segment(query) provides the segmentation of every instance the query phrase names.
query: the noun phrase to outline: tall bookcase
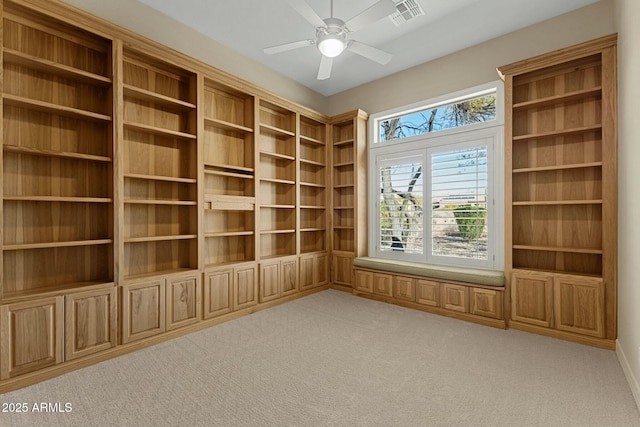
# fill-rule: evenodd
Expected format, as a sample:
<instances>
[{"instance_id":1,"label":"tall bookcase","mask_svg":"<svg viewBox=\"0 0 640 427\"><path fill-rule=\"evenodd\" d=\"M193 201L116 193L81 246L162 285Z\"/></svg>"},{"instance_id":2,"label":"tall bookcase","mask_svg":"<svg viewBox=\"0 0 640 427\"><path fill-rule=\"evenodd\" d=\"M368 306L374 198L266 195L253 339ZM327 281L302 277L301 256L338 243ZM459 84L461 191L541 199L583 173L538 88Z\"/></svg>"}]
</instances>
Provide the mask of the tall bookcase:
<instances>
[{"instance_id":1,"label":"tall bookcase","mask_svg":"<svg viewBox=\"0 0 640 427\"><path fill-rule=\"evenodd\" d=\"M366 204L367 190L366 167L366 121L369 115L359 110L332 117L331 178L332 194L331 198L332 216L332 284L351 288L354 284L353 258L367 254L367 219Z\"/></svg>"},{"instance_id":2,"label":"tall bookcase","mask_svg":"<svg viewBox=\"0 0 640 427\"><path fill-rule=\"evenodd\" d=\"M506 265L511 297L511 327L518 328L607 347L615 346L616 331L617 207L616 39L614 35L499 68L505 79L506 99Z\"/></svg>"},{"instance_id":3,"label":"tall bookcase","mask_svg":"<svg viewBox=\"0 0 640 427\"><path fill-rule=\"evenodd\" d=\"M123 243L121 273L123 312L122 339L124 343L160 333L186 322L199 320L199 262L198 161L197 78L195 74L139 51L124 49L122 55L122 139L119 152L122 160L122 208ZM178 315L171 302L189 305ZM189 298L173 298L175 293Z\"/></svg>"},{"instance_id":4,"label":"tall bookcase","mask_svg":"<svg viewBox=\"0 0 640 427\"><path fill-rule=\"evenodd\" d=\"M2 158L2 278L0 290L2 332L0 379L5 379L116 345L115 322L113 196L113 115L112 46L110 41L16 5L3 5L2 66ZM88 309L78 313L76 304L85 304ZM107 328L97 327L98 322Z\"/></svg>"}]
</instances>

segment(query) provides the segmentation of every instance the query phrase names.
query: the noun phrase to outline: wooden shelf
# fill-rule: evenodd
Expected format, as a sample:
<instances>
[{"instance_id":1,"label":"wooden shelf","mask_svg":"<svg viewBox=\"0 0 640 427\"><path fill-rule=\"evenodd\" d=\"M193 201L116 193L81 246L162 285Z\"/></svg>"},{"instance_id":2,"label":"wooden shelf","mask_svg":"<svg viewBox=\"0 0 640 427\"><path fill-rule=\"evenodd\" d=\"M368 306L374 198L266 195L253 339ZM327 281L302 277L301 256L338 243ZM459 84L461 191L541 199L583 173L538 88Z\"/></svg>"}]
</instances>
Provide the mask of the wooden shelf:
<instances>
[{"instance_id":1,"label":"wooden shelf","mask_svg":"<svg viewBox=\"0 0 640 427\"><path fill-rule=\"evenodd\" d=\"M193 206L197 205L197 201L187 200L171 200L149 199L125 199L124 202L126 204L134 204L157 205L163 205L184 206Z\"/></svg>"},{"instance_id":2,"label":"wooden shelf","mask_svg":"<svg viewBox=\"0 0 640 427\"><path fill-rule=\"evenodd\" d=\"M287 180L271 178L260 178L260 181L265 182L269 182L279 184L291 185L295 185L295 181L291 180Z\"/></svg>"},{"instance_id":3,"label":"wooden shelf","mask_svg":"<svg viewBox=\"0 0 640 427\"><path fill-rule=\"evenodd\" d=\"M230 131L233 131L243 133L254 133L253 129L245 126L217 119L205 117L204 119L205 125Z\"/></svg>"},{"instance_id":4,"label":"wooden shelf","mask_svg":"<svg viewBox=\"0 0 640 427\"><path fill-rule=\"evenodd\" d=\"M553 252L577 253L582 254L602 254L604 251L597 249L573 248L565 247L552 247L544 246L522 245L512 245L513 249L524 250L542 251Z\"/></svg>"},{"instance_id":5,"label":"wooden shelf","mask_svg":"<svg viewBox=\"0 0 640 427\"><path fill-rule=\"evenodd\" d=\"M266 235L271 234L287 234L294 233L297 231L294 229L284 229L280 230L264 230L260 231L260 234Z\"/></svg>"},{"instance_id":6,"label":"wooden shelf","mask_svg":"<svg viewBox=\"0 0 640 427\"><path fill-rule=\"evenodd\" d=\"M307 159L300 158L300 163L302 164L306 164L321 167L326 167L326 163L316 161Z\"/></svg>"},{"instance_id":7,"label":"wooden shelf","mask_svg":"<svg viewBox=\"0 0 640 427\"><path fill-rule=\"evenodd\" d=\"M344 167L354 166L354 162L352 161L347 162L336 163L332 166L339 168Z\"/></svg>"},{"instance_id":8,"label":"wooden shelf","mask_svg":"<svg viewBox=\"0 0 640 427\"><path fill-rule=\"evenodd\" d=\"M125 275L124 278L125 281L139 280L157 277L163 277L185 273L193 272L197 272L197 269L189 268L177 268L175 269L164 269L146 273L139 274Z\"/></svg>"},{"instance_id":9,"label":"wooden shelf","mask_svg":"<svg viewBox=\"0 0 640 427\"><path fill-rule=\"evenodd\" d=\"M558 205L556 206L565 205L595 205L602 204L602 200L558 200L556 201L518 201L512 202L513 206L551 206Z\"/></svg>"},{"instance_id":10,"label":"wooden shelf","mask_svg":"<svg viewBox=\"0 0 640 427\"><path fill-rule=\"evenodd\" d=\"M513 169L511 173L528 173L539 172L560 170L575 169L597 167L602 167L602 162L590 162L588 163L581 163L571 164L552 166L536 167L524 168Z\"/></svg>"},{"instance_id":11,"label":"wooden shelf","mask_svg":"<svg viewBox=\"0 0 640 427\"><path fill-rule=\"evenodd\" d=\"M260 155L284 160L295 161L295 157L293 156L278 153L261 151Z\"/></svg>"},{"instance_id":12,"label":"wooden shelf","mask_svg":"<svg viewBox=\"0 0 640 427\"><path fill-rule=\"evenodd\" d=\"M254 176L252 175L241 173L232 172L228 172L223 170L217 170L205 169L204 173L207 175L213 175L227 177L243 179L254 179Z\"/></svg>"},{"instance_id":13,"label":"wooden shelf","mask_svg":"<svg viewBox=\"0 0 640 427\"><path fill-rule=\"evenodd\" d=\"M573 128L557 130L548 132L544 132L540 133L523 135L513 136L511 141L523 141L535 139L539 139L557 136L565 136L596 131L600 131L602 129L602 125L597 125L585 126Z\"/></svg>"},{"instance_id":14,"label":"wooden shelf","mask_svg":"<svg viewBox=\"0 0 640 427\"><path fill-rule=\"evenodd\" d=\"M311 143L321 145L325 145L325 142L321 140L311 137L303 135L300 135L300 141L303 142Z\"/></svg>"},{"instance_id":15,"label":"wooden shelf","mask_svg":"<svg viewBox=\"0 0 640 427\"><path fill-rule=\"evenodd\" d=\"M322 232L326 231L326 228L320 227L316 227L312 228L301 228L300 231L303 232Z\"/></svg>"},{"instance_id":16,"label":"wooden shelf","mask_svg":"<svg viewBox=\"0 0 640 427\"><path fill-rule=\"evenodd\" d=\"M198 236L194 234L188 234L186 235L174 235L158 236L136 237L129 237L124 239L124 243L134 243L151 242L166 241L181 240L185 240L196 239Z\"/></svg>"},{"instance_id":17,"label":"wooden shelf","mask_svg":"<svg viewBox=\"0 0 640 427\"><path fill-rule=\"evenodd\" d=\"M343 188L352 188L356 186L353 184L341 184L339 185L334 185L333 187L334 189Z\"/></svg>"},{"instance_id":18,"label":"wooden shelf","mask_svg":"<svg viewBox=\"0 0 640 427\"><path fill-rule=\"evenodd\" d=\"M301 209L318 210L322 210L326 209L326 206L314 205L301 205L300 207Z\"/></svg>"},{"instance_id":19,"label":"wooden shelf","mask_svg":"<svg viewBox=\"0 0 640 427\"><path fill-rule=\"evenodd\" d=\"M336 210L343 210L354 209L354 206L334 206L333 209Z\"/></svg>"},{"instance_id":20,"label":"wooden shelf","mask_svg":"<svg viewBox=\"0 0 640 427\"><path fill-rule=\"evenodd\" d=\"M3 61L7 63L19 65L65 78L69 78L91 84L98 84L108 86L113 82L110 78L89 72L35 56L4 47L3 50Z\"/></svg>"},{"instance_id":21,"label":"wooden shelf","mask_svg":"<svg viewBox=\"0 0 640 427\"><path fill-rule=\"evenodd\" d=\"M5 195L4 198L5 201L21 201L44 202L54 202L77 203L109 203L113 202L113 198L76 197L50 196L9 196Z\"/></svg>"},{"instance_id":22,"label":"wooden shelf","mask_svg":"<svg viewBox=\"0 0 640 427\"><path fill-rule=\"evenodd\" d=\"M125 128L135 131L153 134L161 136L175 137L183 139L194 140L197 138L196 135L188 133L166 129L155 126L148 125L129 121L125 121L124 124Z\"/></svg>"},{"instance_id":23,"label":"wooden shelf","mask_svg":"<svg viewBox=\"0 0 640 427\"><path fill-rule=\"evenodd\" d=\"M111 122L111 117L107 115L79 109L31 99L5 93L2 96L5 105L60 115L72 118L102 122Z\"/></svg>"},{"instance_id":24,"label":"wooden shelf","mask_svg":"<svg viewBox=\"0 0 640 427\"><path fill-rule=\"evenodd\" d=\"M64 247L81 246L104 245L113 243L113 239L97 239L93 240L69 241L37 243L10 244L8 245L3 245L2 249L5 251L28 250L33 249L40 249Z\"/></svg>"},{"instance_id":25,"label":"wooden shelf","mask_svg":"<svg viewBox=\"0 0 640 427\"><path fill-rule=\"evenodd\" d=\"M355 227L351 226L343 226L335 225L332 227L336 230L354 230Z\"/></svg>"},{"instance_id":26,"label":"wooden shelf","mask_svg":"<svg viewBox=\"0 0 640 427\"><path fill-rule=\"evenodd\" d=\"M150 102L171 108L176 108L184 110L192 110L196 108L195 104L194 104L160 94L128 84L124 84L123 87L124 96Z\"/></svg>"},{"instance_id":27,"label":"wooden shelf","mask_svg":"<svg viewBox=\"0 0 640 427\"><path fill-rule=\"evenodd\" d=\"M326 185L324 184L320 184L309 182L300 182L300 186L307 187L322 188L326 188Z\"/></svg>"},{"instance_id":28,"label":"wooden shelf","mask_svg":"<svg viewBox=\"0 0 640 427\"><path fill-rule=\"evenodd\" d=\"M295 205L291 205L271 204L262 204L264 205L260 205L260 208L279 209L295 209L296 207Z\"/></svg>"},{"instance_id":29,"label":"wooden shelf","mask_svg":"<svg viewBox=\"0 0 640 427\"><path fill-rule=\"evenodd\" d=\"M338 141L333 143L334 146L339 146L348 144L352 144L354 143L354 139L346 139L344 140Z\"/></svg>"},{"instance_id":30,"label":"wooden shelf","mask_svg":"<svg viewBox=\"0 0 640 427\"><path fill-rule=\"evenodd\" d=\"M564 94L547 97L514 104L512 109L517 110L531 108L536 108L569 102L584 99L584 98L601 96L602 87L598 86L593 88L585 89L571 92Z\"/></svg>"},{"instance_id":31,"label":"wooden shelf","mask_svg":"<svg viewBox=\"0 0 640 427\"><path fill-rule=\"evenodd\" d=\"M181 178L165 176L138 174L125 173L123 174L125 178L138 179L157 181L170 182L181 183L194 184L198 181L196 179L186 178Z\"/></svg>"},{"instance_id":32,"label":"wooden shelf","mask_svg":"<svg viewBox=\"0 0 640 427\"><path fill-rule=\"evenodd\" d=\"M256 232L248 230L250 231L235 231L213 232L205 232L204 235L206 238L217 237L223 237L244 236L251 236L255 234L255 233Z\"/></svg>"},{"instance_id":33,"label":"wooden shelf","mask_svg":"<svg viewBox=\"0 0 640 427\"><path fill-rule=\"evenodd\" d=\"M261 123L260 126L260 130L263 132L272 134L278 136L282 136L291 137L295 136L295 133L291 131L273 126Z\"/></svg>"},{"instance_id":34,"label":"wooden shelf","mask_svg":"<svg viewBox=\"0 0 640 427\"><path fill-rule=\"evenodd\" d=\"M41 149L28 147L4 144L3 147L4 151L13 153L38 156L53 157L65 158L101 162L111 162L112 160L110 157L87 154L82 153L68 152Z\"/></svg>"}]
</instances>

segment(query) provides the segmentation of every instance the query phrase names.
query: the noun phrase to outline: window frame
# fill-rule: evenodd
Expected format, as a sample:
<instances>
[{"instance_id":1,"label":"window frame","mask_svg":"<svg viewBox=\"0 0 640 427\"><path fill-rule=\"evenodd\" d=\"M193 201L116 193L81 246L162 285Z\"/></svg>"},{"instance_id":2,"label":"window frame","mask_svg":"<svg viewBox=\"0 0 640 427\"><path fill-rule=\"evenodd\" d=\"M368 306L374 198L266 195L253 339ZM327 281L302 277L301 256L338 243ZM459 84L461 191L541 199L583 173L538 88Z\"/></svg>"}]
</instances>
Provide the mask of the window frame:
<instances>
[{"instance_id":1,"label":"window frame","mask_svg":"<svg viewBox=\"0 0 640 427\"><path fill-rule=\"evenodd\" d=\"M489 83L417 103L371 115L369 119L368 158L368 201L369 242L368 249L370 256L388 259L399 259L427 263L457 266L470 266L481 269L500 270L504 267L504 158L504 93L502 80ZM491 165L488 171L489 176L487 208L488 246L488 257L486 261L473 259L432 255L431 242L432 235L431 222L431 155L433 151L453 150L455 145L467 143L472 146L474 141L484 140L488 138L493 139L488 155ZM380 230L380 188L379 163L388 159L405 158L422 152L425 168L423 175L423 202L425 213L423 220L423 255L417 255L379 250ZM491 93L496 92L496 116L494 120L378 143L379 123L392 117L421 110L466 100ZM486 145L481 142L477 145Z\"/></svg>"}]
</instances>

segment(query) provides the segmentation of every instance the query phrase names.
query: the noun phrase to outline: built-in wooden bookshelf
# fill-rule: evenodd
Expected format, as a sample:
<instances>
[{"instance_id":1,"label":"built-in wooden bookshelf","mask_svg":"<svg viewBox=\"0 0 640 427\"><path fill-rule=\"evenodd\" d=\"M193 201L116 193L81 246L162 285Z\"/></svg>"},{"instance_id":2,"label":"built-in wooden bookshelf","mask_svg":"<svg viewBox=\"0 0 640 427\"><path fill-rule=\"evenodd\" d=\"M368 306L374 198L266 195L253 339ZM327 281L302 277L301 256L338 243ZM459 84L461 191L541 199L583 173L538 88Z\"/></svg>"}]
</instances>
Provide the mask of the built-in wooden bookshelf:
<instances>
[{"instance_id":1,"label":"built-in wooden bookshelf","mask_svg":"<svg viewBox=\"0 0 640 427\"><path fill-rule=\"evenodd\" d=\"M353 257L366 255L367 238L366 189L366 126L367 114L359 110L334 117L332 123L331 169L332 191L331 199L332 213L332 275L331 279L334 284L352 287L354 283L353 262Z\"/></svg>"},{"instance_id":2,"label":"built-in wooden bookshelf","mask_svg":"<svg viewBox=\"0 0 640 427\"><path fill-rule=\"evenodd\" d=\"M261 260L297 254L297 236L296 208L297 204L296 189L297 176L296 171L296 158L297 154L296 139L296 113L265 100L260 100L257 110L258 114L259 131L257 144L259 157L259 183L258 187L260 208L259 215L259 256Z\"/></svg>"},{"instance_id":3,"label":"built-in wooden bookshelf","mask_svg":"<svg viewBox=\"0 0 640 427\"><path fill-rule=\"evenodd\" d=\"M543 333L551 329L560 336L578 340L582 336L595 337L589 342L604 346L613 346L616 336L616 215L617 209L616 186L616 120L615 35L500 68L505 80L507 94L506 135L507 189L506 269L511 289L511 326Z\"/></svg>"},{"instance_id":4,"label":"built-in wooden bookshelf","mask_svg":"<svg viewBox=\"0 0 640 427\"><path fill-rule=\"evenodd\" d=\"M142 53L125 49L122 70L123 92L123 146L124 210L124 259L122 276L124 280L145 276L163 275L198 268L198 190L196 92L196 78L194 74Z\"/></svg>"},{"instance_id":5,"label":"built-in wooden bookshelf","mask_svg":"<svg viewBox=\"0 0 640 427\"><path fill-rule=\"evenodd\" d=\"M76 291L91 285L113 282L113 174L111 45L110 41L14 5L7 5L3 11L2 76L3 145L2 252L3 259L1 299L5 303L24 299Z\"/></svg>"},{"instance_id":6,"label":"built-in wooden bookshelf","mask_svg":"<svg viewBox=\"0 0 640 427\"><path fill-rule=\"evenodd\" d=\"M204 104L203 108L204 122L204 199L205 267L210 267L251 261L255 261L256 228L255 219L256 182L255 175L254 97L229 87L217 83L209 78L204 80Z\"/></svg>"}]
</instances>

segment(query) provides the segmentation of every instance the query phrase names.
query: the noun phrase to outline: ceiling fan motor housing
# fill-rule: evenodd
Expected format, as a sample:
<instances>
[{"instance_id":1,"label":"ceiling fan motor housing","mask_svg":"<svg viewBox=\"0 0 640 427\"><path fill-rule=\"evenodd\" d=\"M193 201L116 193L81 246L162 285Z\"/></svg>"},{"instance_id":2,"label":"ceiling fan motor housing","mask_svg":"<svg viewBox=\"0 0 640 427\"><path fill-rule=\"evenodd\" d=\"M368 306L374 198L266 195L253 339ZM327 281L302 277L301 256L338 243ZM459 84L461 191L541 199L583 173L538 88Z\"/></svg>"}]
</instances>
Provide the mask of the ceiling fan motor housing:
<instances>
[{"instance_id":1,"label":"ceiling fan motor housing","mask_svg":"<svg viewBox=\"0 0 640 427\"><path fill-rule=\"evenodd\" d=\"M316 31L317 47L322 54L328 57L334 57L342 53L347 46L347 35L349 31L346 27L345 22L337 18L324 18L325 26L323 27L318 27Z\"/></svg>"}]
</instances>

